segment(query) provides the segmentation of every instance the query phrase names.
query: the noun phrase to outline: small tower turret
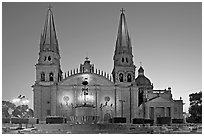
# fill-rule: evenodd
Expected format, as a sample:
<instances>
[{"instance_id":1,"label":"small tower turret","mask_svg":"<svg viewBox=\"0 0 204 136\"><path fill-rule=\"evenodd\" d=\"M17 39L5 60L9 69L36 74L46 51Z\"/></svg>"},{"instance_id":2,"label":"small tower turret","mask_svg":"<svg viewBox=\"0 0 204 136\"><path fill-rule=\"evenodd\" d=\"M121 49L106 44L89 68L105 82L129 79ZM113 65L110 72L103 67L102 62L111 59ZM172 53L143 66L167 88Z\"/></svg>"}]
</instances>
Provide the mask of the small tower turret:
<instances>
[{"instance_id":1,"label":"small tower turret","mask_svg":"<svg viewBox=\"0 0 204 136\"><path fill-rule=\"evenodd\" d=\"M80 64L80 73L94 73L94 64L91 64L89 59L90 58L86 57L84 63L82 64Z\"/></svg>"}]
</instances>

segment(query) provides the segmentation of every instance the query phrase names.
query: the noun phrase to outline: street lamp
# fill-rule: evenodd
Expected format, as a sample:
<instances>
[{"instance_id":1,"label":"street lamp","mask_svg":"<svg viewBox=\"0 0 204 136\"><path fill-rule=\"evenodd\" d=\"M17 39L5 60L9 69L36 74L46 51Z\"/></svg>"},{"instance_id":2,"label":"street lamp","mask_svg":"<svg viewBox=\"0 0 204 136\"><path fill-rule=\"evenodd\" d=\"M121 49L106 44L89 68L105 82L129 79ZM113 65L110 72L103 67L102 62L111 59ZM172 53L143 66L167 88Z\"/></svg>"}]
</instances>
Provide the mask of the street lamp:
<instances>
[{"instance_id":1,"label":"street lamp","mask_svg":"<svg viewBox=\"0 0 204 136\"><path fill-rule=\"evenodd\" d=\"M27 105L29 102L28 98L24 97L26 96L19 95L18 97L13 99L12 102L17 105Z\"/></svg>"}]
</instances>

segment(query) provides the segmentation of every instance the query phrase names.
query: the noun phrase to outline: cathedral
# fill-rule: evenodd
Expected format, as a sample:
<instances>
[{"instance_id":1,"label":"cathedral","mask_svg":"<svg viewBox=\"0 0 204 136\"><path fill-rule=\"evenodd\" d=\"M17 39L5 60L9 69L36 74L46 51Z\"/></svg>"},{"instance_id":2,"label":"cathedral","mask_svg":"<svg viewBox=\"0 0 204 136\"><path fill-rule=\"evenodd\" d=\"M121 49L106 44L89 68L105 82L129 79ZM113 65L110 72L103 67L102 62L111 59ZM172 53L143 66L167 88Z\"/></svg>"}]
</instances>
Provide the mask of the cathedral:
<instances>
[{"instance_id":1,"label":"cathedral","mask_svg":"<svg viewBox=\"0 0 204 136\"><path fill-rule=\"evenodd\" d=\"M152 82L146 77L144 68L140 66L137 71L135 64L134 66L131 40L129 34L126 20L123 8L120 13L118 31L113 59L114 65L111 75L110 75L103 71L94 68L94 63L93 65L87 56L82 64L80 64L79 68L65 72L61 71L60 54L53 13L50 7L47 12L46 18L40 41L39 57L36 66L36 79L33 86L34 112L35 117L41 121L45 121L47 117L54 116L58 116L66 118L71 121L75 120L82 121L90 117L97 118L97 122L105 123L117 117L125 119L125 123L133 123L133 119L152 119L156 124L158 117L168 117L172 119L183 119L183 100L173 100L170 87L163 90L155 90Z\"/></svg>"}]
</instances>

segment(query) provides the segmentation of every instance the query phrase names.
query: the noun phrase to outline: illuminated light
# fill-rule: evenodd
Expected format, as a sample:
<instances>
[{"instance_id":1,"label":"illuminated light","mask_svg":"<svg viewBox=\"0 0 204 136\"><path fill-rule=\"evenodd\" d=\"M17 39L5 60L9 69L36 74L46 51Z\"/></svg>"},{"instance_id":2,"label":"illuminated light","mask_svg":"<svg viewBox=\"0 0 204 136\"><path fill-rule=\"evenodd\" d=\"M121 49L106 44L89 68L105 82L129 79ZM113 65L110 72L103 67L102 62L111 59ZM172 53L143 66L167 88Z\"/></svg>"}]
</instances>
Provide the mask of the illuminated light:
<instances>
[{"instance_id":1,"label":"illuminated light","mask_svg":"<svg viewBox=\"0 0 204 136\"><path fill-rule=\"evenodd\" d=\"M20 102L20 99L18 98L16 99L11 100L15 103L18 102Z\"/></svg>"},{"instance_id":2,"label":"illuminated light","mask_svg":"<svg viewBox=\"0 0 204 136\"><path fill-rule=\"evenodd\" d=\"M88 74L82 74L82 80L85 81L90 82L91 80L91 76Z\"/></svg>"}]
</instances>

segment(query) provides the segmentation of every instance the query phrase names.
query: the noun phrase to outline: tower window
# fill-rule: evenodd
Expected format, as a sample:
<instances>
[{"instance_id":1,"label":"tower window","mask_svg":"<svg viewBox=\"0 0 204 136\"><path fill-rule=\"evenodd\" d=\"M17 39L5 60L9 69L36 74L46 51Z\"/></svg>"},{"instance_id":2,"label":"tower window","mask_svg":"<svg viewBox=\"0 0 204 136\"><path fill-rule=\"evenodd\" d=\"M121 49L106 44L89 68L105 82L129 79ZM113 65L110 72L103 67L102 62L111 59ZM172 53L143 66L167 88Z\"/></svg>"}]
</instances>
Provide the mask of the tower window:
<instances>
[{"instance_id":1,"label":"tower window","mask_svg":"<svg viewBox=\"0 0 204 136\"><path fill-rule=\"evenodd\" d=\"M128 74L127 77L127 82L131 82L131 74Z\"/></svg>"},{"instance_id":2,"label":"tower window","mask_svg":"<svg viewBox=\"0 0 204 136\"><path fill-rule=\"evenodd\" d=\"M124 62L124 58L122 58L122 62Z\"/></svg>"},{"instance_id":3,"label":"tower window","mask_svg":"<svg viewBox=\"0 0 204 136\"><path fill-rule=\"evenodd\" d=\"M123 74L121 72L119 75L119 81L122 82L123 82Z\"/></svg>"},{"instance_id":4,"label":"tower window","mask_svg":"<svg viewBox=\"0 0 204 136\"><path fill-rule=\"evenodd\" d=\"M126 58L126 62L128 63L128 58Z\"/></svg>"},{"instance_id":5,"label":"tower window","mask_svg":"<svg viewBox=\"0 0 204 136\"><path fill-rule=\"evenodd\" d=\"M49 79L50 81L54 81L53 75L55 75L51 72L49 75Z\"/></svg>"},{"instance_id":6,"label":"tower window","mask_svg":"<svg viewBox=\"0 0 204 136\"><path fill-rule=\"evenodd\" d=\"M51 61L51 57L49 55L48 60L49 61Z\"/></svg>"},{"instance_id":7,"label":"tower window","mask_svg":"<svg viewBox=\"0 0 204 136\"><path fill-rule=\"evenodd\" d=\"M45 73L43 71L41 74L41 81L45 81Z\"/></svg>"},{"instance_id":8,"label":"tower window","mask_svg":"<svg viewBox=\"0 0 204 136\"><path fill-rule=\"evenodd\" d=\"M44 58L44 61L46 61L46 55Z\"/></svg>"}]
</instances>

